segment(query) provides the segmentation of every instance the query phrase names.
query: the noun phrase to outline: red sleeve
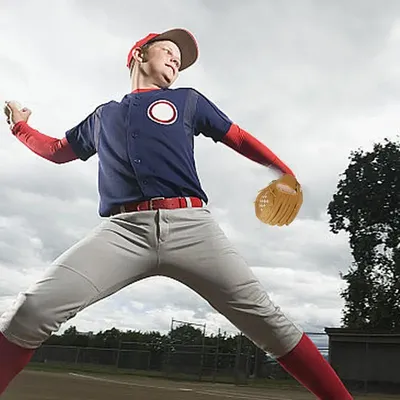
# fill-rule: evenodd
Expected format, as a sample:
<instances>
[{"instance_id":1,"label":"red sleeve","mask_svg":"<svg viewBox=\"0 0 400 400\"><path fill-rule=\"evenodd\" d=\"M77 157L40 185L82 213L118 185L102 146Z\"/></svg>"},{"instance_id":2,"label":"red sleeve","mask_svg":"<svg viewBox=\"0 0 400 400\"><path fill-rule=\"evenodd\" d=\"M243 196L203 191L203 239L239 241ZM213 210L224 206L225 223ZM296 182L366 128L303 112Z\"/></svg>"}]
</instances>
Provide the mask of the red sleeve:
<instances>
[{"instance_id":1,"label":"red sleeve","mask_svg":"<svg viewBox=\"0 0 400 400\"><path fill-rule=\"evenodd\" d=\"M227 133L223 138L221 142L246 157L258 163L272 168L279 171L279 172L294 175L293 171L267 147L257 139L234 123L233 123Z\"/></svg>"},{"instance_id":2,"label":"red sleeve","mask_svg":"<svg viewBox=\"0 0 400 400\"><path fill-rule=\"evenodd\" d=\"M12 129L13 134L25 145L36 154L46 159L55 163L60 164L75 160L78 158L72 149L66 138L60 139L47 136L32 128L25 122L21 121L14 125Z\"/></svg>"}]
</instances>

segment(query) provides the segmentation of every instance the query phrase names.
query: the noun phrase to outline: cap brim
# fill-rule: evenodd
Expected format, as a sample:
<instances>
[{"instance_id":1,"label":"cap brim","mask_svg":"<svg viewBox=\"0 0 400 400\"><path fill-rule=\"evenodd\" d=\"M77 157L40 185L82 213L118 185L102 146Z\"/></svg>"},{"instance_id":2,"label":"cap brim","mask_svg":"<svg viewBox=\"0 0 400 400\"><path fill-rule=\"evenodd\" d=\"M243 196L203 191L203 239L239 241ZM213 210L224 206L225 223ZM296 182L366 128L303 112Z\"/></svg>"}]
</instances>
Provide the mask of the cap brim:
<instances>
[{"instance_id":1,"label":"cap brim","mask_svg":"<svg viewBox=\"0 0 400 400\"><path fill-rule=\"evenodd\" d=\"M192 34L188 31L183 29L172 29L162 33L155 38L149 41L150 42L158 41L163 40L168 40L173 42L179 47L181 54L181 64L180 71L182 71L190 66L195 63L198 57L198 46L196 40Z\"/></svg>"}]
</instances>

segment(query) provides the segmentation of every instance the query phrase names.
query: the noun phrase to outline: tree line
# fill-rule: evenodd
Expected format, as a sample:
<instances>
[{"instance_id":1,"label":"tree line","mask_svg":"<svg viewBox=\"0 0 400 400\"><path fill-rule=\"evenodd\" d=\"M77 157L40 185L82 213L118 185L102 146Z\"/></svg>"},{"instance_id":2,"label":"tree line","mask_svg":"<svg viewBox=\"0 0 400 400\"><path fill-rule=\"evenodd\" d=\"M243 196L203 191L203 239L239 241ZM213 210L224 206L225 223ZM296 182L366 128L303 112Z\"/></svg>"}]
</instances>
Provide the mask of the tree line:
<instances>
[{"instance_id":1,"label":"tree line","mask_svg":"<svg viewBox=\"0 0 400 400\"><path fill-rule=\"evenodd\" d=\"M129 330L123 331L116 328L100 331L96 333L80 333L74 325L65 330L63 334L54 334L46 341L45 345L53 345L83 347L88 347L116 349L121 348L127 350L142 350L163 351L168 345L175 351L184 350L190 347L192 352L202 352L205 348L208 353L218 350L219 353L227 354L246 353L252 353L256 350L254 344L246 337L240 334L232 335L225 334L227 333L206 335L201 329L196 328L189 324L183 324L167 333L163 334L158 331L152 331L144 332L136 330Z\"/></svg>"},{"instance_id":2,"label":"tree line","mask_svg":"<svg viewBox=\"0 0 400 400\"><path fill-rule=\"evenodd\" d=\"M344 233L348 236L352 260L347 272L340 275L347 285L341 294L345 304L343 311L342 322L344 328L391 332L400 331L400 145L398 140L390 140L386 138L382 143L375 143L370 151L359 149L351 152L348 166L341 176L337 185L337 189L328 205L330 230L334 234Z\"/></svg>"}]
</instances>

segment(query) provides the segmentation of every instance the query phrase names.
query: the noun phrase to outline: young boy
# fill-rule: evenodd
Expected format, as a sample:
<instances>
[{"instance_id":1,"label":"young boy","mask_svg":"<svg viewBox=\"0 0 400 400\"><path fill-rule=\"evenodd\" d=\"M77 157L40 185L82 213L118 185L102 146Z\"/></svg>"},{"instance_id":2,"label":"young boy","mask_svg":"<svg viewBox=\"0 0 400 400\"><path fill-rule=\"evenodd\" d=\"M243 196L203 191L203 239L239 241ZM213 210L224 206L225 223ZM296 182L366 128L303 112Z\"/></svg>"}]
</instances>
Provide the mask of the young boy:
<instances>
[{"instance_id":1,"label":"young boy","mask_svg":"<svg viewBox=\"0 0 400 400\"><path fill-rule=\"evenodd\" d=\"M193 289L261 348L276 358L285 369L320 400L346 400L352 398L335 373L309 338L284 315L270 300L265 290L243 259L236 251L215 221L206 206L208 199L199 182L194 157L194 138L201 134L227 146L253 161L272 168L280 174L294 174L273 152L227 117L217 106L196 90L189 88L169 89L181 73L198 59L198 46L192 34L182 29L173 29L160 34L150 34L135 44L129 53L127 63L131 79L131 91L119 102L111 101L98 107L78 125L67 131L64 138L58 139L47 136L27 125L31 110L18 108L14 102L8 102L9 121L13 134L37 155L59 164L79 159L84 161L98 154L99 215L105 219L100 225L54 261L42 278L18 296L14 304L0 318L0 393L4 391L13 378L26 366L35 350L65 322L85 308L135 282L156 275L170 277Z\"/></svg>"}]
</instances>

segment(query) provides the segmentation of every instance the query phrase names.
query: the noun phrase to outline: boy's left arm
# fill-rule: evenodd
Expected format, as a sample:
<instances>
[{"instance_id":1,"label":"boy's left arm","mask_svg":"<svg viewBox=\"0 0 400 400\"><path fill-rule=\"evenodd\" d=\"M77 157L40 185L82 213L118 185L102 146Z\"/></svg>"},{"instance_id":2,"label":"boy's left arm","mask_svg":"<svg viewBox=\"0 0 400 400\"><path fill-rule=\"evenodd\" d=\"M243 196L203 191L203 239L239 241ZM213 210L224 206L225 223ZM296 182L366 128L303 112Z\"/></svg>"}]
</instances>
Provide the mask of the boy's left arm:
<instances>
[{"instance_id":1,"label":"boy's left arm","mask_svg":"<svg viewBox=\"0 0 400 400\"><path fill-rule=\"evenodd\" d=\"M246 157L277 172L279 177L261 190L259 192L254 202L256 216L263 222L270 225L277 225L279 226L291 224L296 217L303 203L303 195L301 187L292 170L267 147L249 133L242 129L235 123L213 103L202 95L198 93L194 109L194 118L196 133L202 132L205 136L210 137L216 142L221 142Z\"/></svg>"},{"instance_id":2,"label":"boy's left arm","mask_svg":"<svg viewBox=\"0 0 400 400\"><path fill-rule=\"evenodd\" d=\"M220 141L244 156L260 164L271 168L280 175L278 179L273 181L268 185L259 191L254 203L256 215L261 221L269 225L275 225L279 226L291 224L298 214L303 202L303 195L301 187L297 180L293 171L266 146L249 133L242 129L237 124L232 124L226 134Z\"/></svg>"},{"instance_id":3,"label":"boy's left arm","mask_svg":"<svg viewBox=\"0 0 400 400\"><path fill-rule=\"evenodd\" d=\"M295 176L294 172L275 154L265 145L249 133L241 128L236 124L232 123L229 130L221 140L221 142L244 156L260 164L268 167L281 174L287 174Z\"/></svg>"}]
</instances>

